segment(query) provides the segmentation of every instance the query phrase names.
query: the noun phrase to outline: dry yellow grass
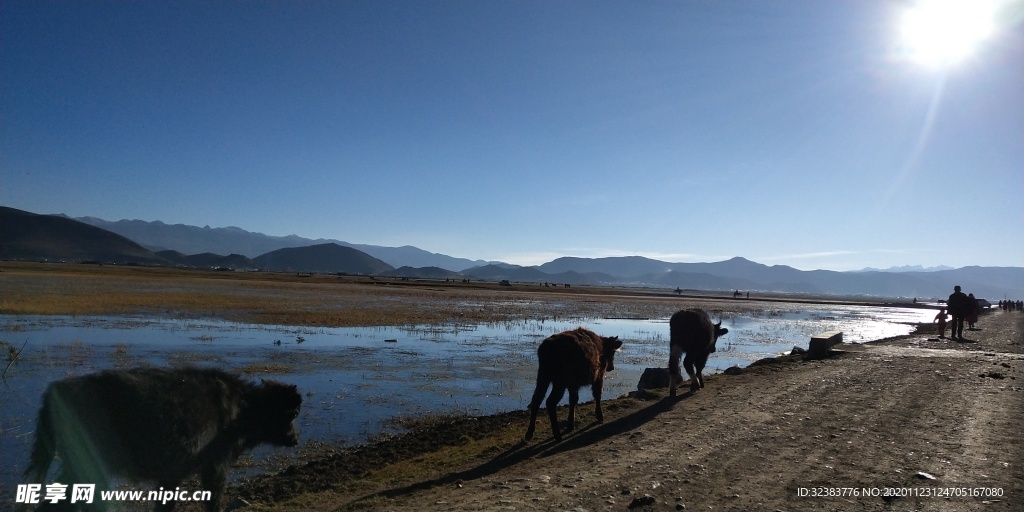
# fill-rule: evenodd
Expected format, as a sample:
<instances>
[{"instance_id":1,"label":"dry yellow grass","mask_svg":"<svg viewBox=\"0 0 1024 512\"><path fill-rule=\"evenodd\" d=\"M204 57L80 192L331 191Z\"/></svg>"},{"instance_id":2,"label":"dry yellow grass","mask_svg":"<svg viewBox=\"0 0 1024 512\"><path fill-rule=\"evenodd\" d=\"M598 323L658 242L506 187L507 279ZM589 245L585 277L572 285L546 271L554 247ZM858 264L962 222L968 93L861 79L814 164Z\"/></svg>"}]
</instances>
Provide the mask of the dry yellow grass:
<instances>
[{"instance_id":1,"label":"dry yellow grass","mask_svg":"<svg viewBox=\"0 0 1024 512\"><path fill-rule=\"evenodd\" d=\"M157 268L0 262L0 313L39 315L146 315L187 318L215 318L248 323L315 326L358 326L432 324L452 322L475 323L515 322L529 319L668 316L679 307L679 300L668 296L636 297L636 291L581 287L554 290L536 286L499 287L494 283L462 283L422 282L325 275L302 277L291 274L225 272Z\"/></svg>"}]
</instances>

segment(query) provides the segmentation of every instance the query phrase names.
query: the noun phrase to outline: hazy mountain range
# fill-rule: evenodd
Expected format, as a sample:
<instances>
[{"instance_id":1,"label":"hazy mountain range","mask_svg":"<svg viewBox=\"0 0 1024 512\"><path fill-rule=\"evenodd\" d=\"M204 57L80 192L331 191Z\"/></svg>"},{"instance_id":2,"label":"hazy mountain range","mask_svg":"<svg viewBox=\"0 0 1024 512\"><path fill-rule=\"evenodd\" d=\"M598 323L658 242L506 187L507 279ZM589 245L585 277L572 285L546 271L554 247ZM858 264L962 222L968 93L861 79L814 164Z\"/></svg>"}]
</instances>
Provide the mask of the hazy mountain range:
<instances>
[{"instance_id":1,"label":"hazy mountain range","mask_svg":"<svg viewBox=\"0 0 1024 512\"><path fill-rule=\"evenodd\" d=\"M384 261L395 267L407 266L416 267L434 266L456 271L490 263L482 260L472 260L433 253L412 246L390 247L356 244L330 239L307 239L295 235L283 236L273 236L248 231L235 227L217 228L192 226L180 224L166 224L160 221L124 220L113 222L93 217L80 217L75 220L122 235L153 251L172 250L185 254L209 253L218 254L230 254L235 253L252 258L280 249L333 243L358 250Z\"/></svg>"},{"instance_id":2,"label":"hazy mountain range","mask_svg":"<svg viewBox=\"0 0 1024 512\"><path fill-rule=\"evenodd\" d=\"M67 261L90 261L247 270L266 270L292 272L323 272L438 279L455 278L604 285L661 287L672 289L799 293L856 296L946 298L955 283L977 296L994 300L1024 297L1024 267L966 267L958 269L909 267L883 270L867 269L858 272L804 271L781 265L768 266L739 257L712 263L671 263L643 257L579 258L565 257L537 266L525 267L496 262L476 261L432 253L410 246L395 248L352 244L336 241L310 240L295 236L275 237L234 228L211 228L138 221L111 222L94 218L73 219L60 215L40 215L0 206L0 259Z\"/></svg>"}]
</instances>

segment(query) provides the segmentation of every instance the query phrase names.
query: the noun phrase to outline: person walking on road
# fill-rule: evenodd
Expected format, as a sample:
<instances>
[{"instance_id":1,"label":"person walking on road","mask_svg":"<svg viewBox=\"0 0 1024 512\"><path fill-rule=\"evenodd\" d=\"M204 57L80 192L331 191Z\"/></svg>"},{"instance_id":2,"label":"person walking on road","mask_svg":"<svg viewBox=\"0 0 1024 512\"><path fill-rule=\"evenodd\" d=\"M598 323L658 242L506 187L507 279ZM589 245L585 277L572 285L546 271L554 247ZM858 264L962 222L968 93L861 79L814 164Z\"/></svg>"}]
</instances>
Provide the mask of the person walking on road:
<instances>
[{"instance_id":1,"label":"person walking on road","mask_svg":"<svg viewBox=\"0 0 1024 512\"><path fill-rule=\"evenodd\" d=\"M969 297L961 291L961 287L956 285L952 294L947 298L947 308L952 318L951 329L951 339L962 341L964 324L965 317L969 310Z\"/></svg>"},{"instance_id":2,"label":"person walking on road","mask_svg":"<svg viewBox=\"0 0 1024 512\"><path fill-rule=\"evenodd\" d=\"M965 320L968 325L968 330L974 331L976 322L977 322L980 314L980 306L972 293L968 295L968 309L965 316Z\"/></svg>"}]
</instances>

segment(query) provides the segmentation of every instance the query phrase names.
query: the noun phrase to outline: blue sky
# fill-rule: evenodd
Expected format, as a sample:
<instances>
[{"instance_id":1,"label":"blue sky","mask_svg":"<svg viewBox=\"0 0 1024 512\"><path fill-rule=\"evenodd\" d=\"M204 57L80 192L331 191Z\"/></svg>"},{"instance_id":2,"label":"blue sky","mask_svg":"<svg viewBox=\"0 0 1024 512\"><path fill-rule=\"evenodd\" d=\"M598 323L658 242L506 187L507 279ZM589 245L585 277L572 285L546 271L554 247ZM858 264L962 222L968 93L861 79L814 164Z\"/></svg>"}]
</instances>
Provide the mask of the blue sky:
<instances>
[{"instance_id":1,"label":"blue sky","mask_svg":"<svg viewBox=\"0 0 1024 512\"><path fill-rule=\"evenodd\" d=\"M999 9L993 30L960 60L942 65L912 56L902 30L911 2L856 1L504 2L495 1L111 2L4 1L0 6L0 204L34 212L193 224L388 246L409 245L454 256L534 265L562 256L642 255L670 261L718 261L736 256L803 269L845 270L899 265L1024 266L1024 28L1019 22L1024 2L1017 0Z\"/></svg>"}]
</instances>

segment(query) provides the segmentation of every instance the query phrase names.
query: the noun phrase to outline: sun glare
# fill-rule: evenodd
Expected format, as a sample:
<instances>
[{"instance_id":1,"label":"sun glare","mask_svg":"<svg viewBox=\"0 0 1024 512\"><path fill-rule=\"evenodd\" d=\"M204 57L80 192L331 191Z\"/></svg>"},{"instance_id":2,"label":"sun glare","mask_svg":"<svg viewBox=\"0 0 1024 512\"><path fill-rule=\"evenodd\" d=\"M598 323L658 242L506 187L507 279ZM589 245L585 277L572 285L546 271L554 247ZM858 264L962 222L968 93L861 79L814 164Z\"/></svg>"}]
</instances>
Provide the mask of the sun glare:
<instances>
[{"instance_id":1,"label":"sun glare","mask_svg":"<svg viewBox=\"0 0 1024 512\"><path fill-rule=\"evenodd\" d=\"M996 6L994 0L920 0L904 13L901 26L903 47L906 54L911 60L928 66L943 67L953 65L972 55L976 48L994 32Z\"/></svg>"}]
</instances>

